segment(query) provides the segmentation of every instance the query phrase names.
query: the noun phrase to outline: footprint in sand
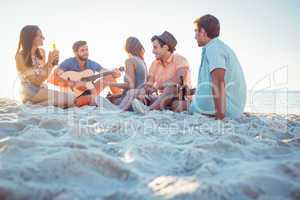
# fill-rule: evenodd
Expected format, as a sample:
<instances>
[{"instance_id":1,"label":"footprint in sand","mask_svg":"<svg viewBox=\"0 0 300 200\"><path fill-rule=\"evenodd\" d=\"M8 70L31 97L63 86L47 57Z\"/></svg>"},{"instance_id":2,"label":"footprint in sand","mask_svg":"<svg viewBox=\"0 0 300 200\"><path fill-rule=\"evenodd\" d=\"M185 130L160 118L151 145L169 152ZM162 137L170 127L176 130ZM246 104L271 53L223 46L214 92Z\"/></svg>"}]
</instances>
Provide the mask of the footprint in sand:
<instances>
[{"instance_id":1,"label":"footprint in sand","mask_svg":"<svg viewBox=\"0 0 300 200\"><path fill-rule=\"evenodd\" d=\"M60 130L65 128L65 125L63 124L64 123L56 119L45 119L41 121L39 125L39 128L49 129L52 130L56 130L54 131Z\"/></svg>"}]
</instances>

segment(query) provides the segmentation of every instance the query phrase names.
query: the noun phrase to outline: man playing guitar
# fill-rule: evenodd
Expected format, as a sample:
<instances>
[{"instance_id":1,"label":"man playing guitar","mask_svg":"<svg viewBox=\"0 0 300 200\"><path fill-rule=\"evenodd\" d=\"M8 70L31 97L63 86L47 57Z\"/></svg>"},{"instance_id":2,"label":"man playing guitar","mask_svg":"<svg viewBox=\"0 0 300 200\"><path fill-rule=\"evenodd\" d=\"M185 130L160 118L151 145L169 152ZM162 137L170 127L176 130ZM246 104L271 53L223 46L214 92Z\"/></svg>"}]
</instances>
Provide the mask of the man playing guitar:
<instances>
[{"instance_id":1,"label":"man playing guitar","mask_svg":"<svg viewBox=\"0 0 300 200\"><path fill-rule=\"evenodd\" d=\"M78 41L73 44L73 50L75 57L68 58L61 63L58 68L54 69L53 76L50 77L48 81L53 84L59 86L63 89L74 91L75 95L78 96L86 90L89 89L92 96L96 96L107 87L112 83L115 83L117 78L121 77L121 73L119 69L116 69L109 73L101 79L98 80L93 83L93 87L88 87L86 82L80 80L80 78L76 81L72 78L68 77L68 78L64 77L64 74L69 73L78 73L78 74L82 73L82 76L90 76L97 72L102 73L106 71L101 65L94 61L88 59L89 55L88 47L87 42L83 41ZM113 93L118 94L122 92L119 88L110 88Z\"/></svg>"}]
</instances>

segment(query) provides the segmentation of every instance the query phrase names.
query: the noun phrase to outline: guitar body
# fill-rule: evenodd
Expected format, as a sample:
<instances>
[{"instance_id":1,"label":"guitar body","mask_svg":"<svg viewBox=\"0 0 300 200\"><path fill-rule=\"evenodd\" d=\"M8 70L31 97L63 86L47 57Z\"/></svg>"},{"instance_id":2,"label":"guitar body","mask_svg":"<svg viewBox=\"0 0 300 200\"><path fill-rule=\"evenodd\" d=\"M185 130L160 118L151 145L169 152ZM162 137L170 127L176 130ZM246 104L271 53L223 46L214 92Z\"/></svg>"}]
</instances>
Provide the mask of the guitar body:
<instances>
[{"instance_id":1,"label":"guitar body","mask_svg":"<svg viewBox=\"0 0 300 200\"><path fill-rule=\"evenodd\" d=\"M94 75L94 72L92 70L88 69L85 70L80 72L72 71L68 71L64 72L61 76L62 78L67 80L69 79L73 81L79 81L84 77L88 77Z\"/></svg>"},{"instance_id":2,"label":"guitar body","mask_svg":"<svg viewBox=\"0 0 300 200\"><path fill-rule=\"evenodd\" d=\"M92 70L88 69L85 70L80 72L72 71L67 71L62 74L61 77L62 78L66 80L76 81L80 81L83 78L88 77L94 75L94 72ZM75 88L72 91L71 88L67 87L68 88L62 88L65 92L74 93L76 97L80 95L85 91L79 90ZM93 86L92 82L86 82L86 88L90 90L94 89L94 84Z\"/></svg>"}]
</instances>

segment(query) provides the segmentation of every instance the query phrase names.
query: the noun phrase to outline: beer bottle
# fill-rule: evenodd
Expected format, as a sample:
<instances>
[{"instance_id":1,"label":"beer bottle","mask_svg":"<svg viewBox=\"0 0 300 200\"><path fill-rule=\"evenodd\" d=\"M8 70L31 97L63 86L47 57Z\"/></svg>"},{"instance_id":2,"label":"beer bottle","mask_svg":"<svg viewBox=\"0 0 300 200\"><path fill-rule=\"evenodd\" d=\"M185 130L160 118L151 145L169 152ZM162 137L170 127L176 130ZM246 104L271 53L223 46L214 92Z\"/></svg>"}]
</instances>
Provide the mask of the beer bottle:
<instances>
[{"instance_id":1,"label":"beer bottle","mask_svg":"<svg viewBox=\"0 0 300 200\"><path fill-rule=\"evenodd\" d=\"M56 50L56 43L54 42L52 42L51 47L52 52L54 50ZM55 62L54 60L52 64L55 66L58 65L59 61L59 58L55 60Z\"/></svg>"}]
</instances>

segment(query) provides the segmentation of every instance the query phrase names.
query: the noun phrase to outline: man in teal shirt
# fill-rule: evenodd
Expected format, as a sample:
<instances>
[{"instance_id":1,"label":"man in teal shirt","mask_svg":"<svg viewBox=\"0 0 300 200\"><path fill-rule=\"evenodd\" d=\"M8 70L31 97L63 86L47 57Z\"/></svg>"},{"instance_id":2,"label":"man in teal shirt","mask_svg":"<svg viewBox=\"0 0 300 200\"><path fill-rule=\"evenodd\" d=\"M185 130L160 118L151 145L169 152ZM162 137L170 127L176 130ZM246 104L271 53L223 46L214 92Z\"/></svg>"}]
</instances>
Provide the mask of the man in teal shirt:
<instances>
[{"instance_id":1,"label":"man in teal shirt","mask_svg":"<svg viewBox=\"0 0 300 200\"><path fill-rule=\"evenodd\" d=\"M242 68L235 54L231 48L218 39L220 31L220 25L218 19L211 15L205 15L196 20L195 38L198 42L198 46L203 47L202 52L202 58L198 76L198 80L196 93L189 107L189 113L199 113L213 115L216 119L221 120L225 117L235 118L240 117L244 109L246 101L246 84Z\"/></svg>"}]
</instances>

